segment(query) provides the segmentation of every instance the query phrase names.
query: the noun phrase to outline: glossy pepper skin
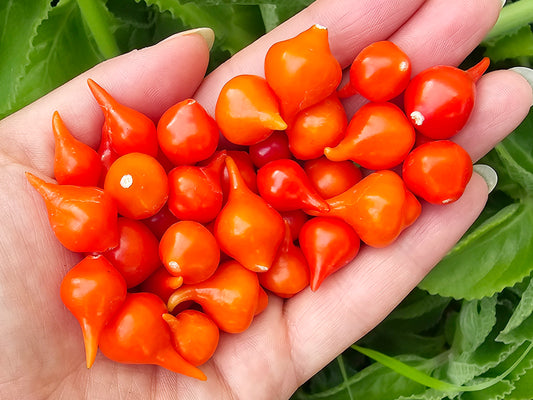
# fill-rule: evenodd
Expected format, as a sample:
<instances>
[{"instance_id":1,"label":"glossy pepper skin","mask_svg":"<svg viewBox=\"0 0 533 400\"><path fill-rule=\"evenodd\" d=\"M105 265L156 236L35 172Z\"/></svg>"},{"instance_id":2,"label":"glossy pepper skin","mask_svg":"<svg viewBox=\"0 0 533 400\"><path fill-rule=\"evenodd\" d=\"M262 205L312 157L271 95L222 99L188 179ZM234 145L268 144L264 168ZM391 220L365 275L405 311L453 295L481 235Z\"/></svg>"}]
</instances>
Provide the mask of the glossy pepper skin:
<instances>
[{"instance_id":1,"label":"glossy pepper skin","mask_svg":"<svg viewBox=\"0 0 533 400\"><path fill-rule=\"evenodd\" d=\"M213 355L218 345L219 339L219 330L216 324L204 313L197 310L188 309L179 313L175 316L171 314L163 314L163 318L168 324L172 332L174 347L183 358L194 366L200 366L209 360Z\"/></svg>"},{"instance_id":2,"label":"glossy pepper skin","mask_svg":"<svg viewBox=\"0 0 533 400\"><path fill-rule=\"evenodd\" d=\"M210 157L216 150L219 140L219 129L215 121L195 99L186 99L176 104L165 111L159 120L157 126L157 136L159 145L161 150L174 165L190 165Z\"/></svg>"},{"instance_id":3,"label":"glossy pepper skin","mask_svg":"<svg viewBox=\"0 0 533 400\"><path fill-rule=\"evenodd\" d=\"M476 65L466 71L452 66L440 65L431 67L421 72L412 79L404 93L404 110L416 129L426 137L437 140L450 138L460 131L468 121L474 105L476 93L476 83L489 66L490 60L485 57Z\"/></svg>"},{"instance_id":4,"label":"glossy pepper skin","mask_svg":"<svg viewBox=\"0 0 533 400\"><path fill-rule=\"evenodd\" d=\"M310 287L315 292L326 278L346 265L355 258L359 251L360 245L360 241L359 237L353 228L346 222L338 218L320 216L312 218L305 223L302 228L299 235L299 240L300 246L309 266L310 274Z\"/></svg>"},{"instance_id":5,"label":"glossy pepper skin","mask_svg":"<svg viewBox=\"0 0 533 400\"><path fill-rule=\"evenodd\" d=\"M185 285L176 290L170 297L168 301L168 308L171 313L181 302L191 300L201 305L204 310L223 332L236 333L242 332L250 326L257 308L260 288L257 274L249 270L236 261L231 260L221 264L213 275L209 279L194 285Z\"/></svg>"},{"instance_id":6,"label":"glossy pepper skin","mask_svg":"<svg viewBox=\"0 0 533 400\"><path fill-rule=\"evenodd\" d=\"M88 79L87 83L95 99L101 108L104 115L104 123L102 129L102 138L108 140L109 148L119 156L134 152L141 152L156 157L158 152L157 133L155 123L146 115L119 102L92 79Z\"/></svg>"},{"instance_id":7,"label":"glossy pepper skin","mask_svg":"<svg viewBox=\"0 0 533 400\"><path fill-rule=\"evenodd\" d=\"M327 211L329 207L316 190L303 169L296 161L288 159L280 159L269 162L258 170L257 175L257 182L260 195L264 199L278 211L291 211L299 209L312 209L323 212Z\"/></svg>"},{"instance_id":8,"label":"glossy pepper skin","mask_svg":"<svg viewBox=\"0 0 533 400\"><path fill-rule=\"evenodd\" d=\"M253 145L268 138L273 131L286 129L287 125L280 115L278 101L274 93L264 78L254 75L238 75L227 82L222 89L217 100L215 111L215 118L224 137L232 143L240 145Z\"/></svg>"},{"instance_id":9,"label":"glossy pepper skin","mask_svg":"<svg viewBox=\"0 0 533 400\"><path fill-rule=\"evenodd\" d=\"M405 158L415 143L415 131L412 125L400 108L394 104L386 102L376 103L372 102L364 105L356 112L350 121L343 139L334 147L326 147L323 152L327 158L333 161L351 160L365 168L374 170L389 169L399 165Z\"/></svg>"},{"instance_id":10,"label":"glossy pepper skin","mask_svg":"<svg viewBox=\"0 0 533 400\"><path fill-rule=\"evenodd\" d=\"M384 40L372 43L360 51L352 63L350 69L349 74L350 80L348 84L338 91L339 97L343 98L358 94L373 102L383 102L391 100L401 94L410 82L412 68L410 59L397 45L390 41Z\"/></svg>"},{"instance_id":11,"label":"glossy pepper skin","mask_svg":"<svg viewBox=\"0 0 533 400\"><path fill-rule=\"evenodd\" d=\"M84 253L101 252L108 250L118 245L119 240L117 207L111 196L98 187L89 187L73 185L61 185L47 182L28 172L26 176L31 185L37 190L45 202L51 227L55 235L62 245L71 251Z\"/></svg>"},{"instance_id":12,"label":"glossy pepper skin","mask_svg":"<svg viewBox=\"0 0 533 400\"><path fill-rule=\"evenodd\" d=\"M407 221L411 224L418 216L420 208L416 207L416 199L410 195L402 179L398 174L390 170L381 170L370 174L346 191L327 200L331 211L322 214L306 211L313 215L320 215L340 218L353 227L360 238L365 243L373 247L384 247L392 243L407 226ZM409 217L405 215L409 209Z\"/></svg>"},{"instance_id":13,"label":"glossy pepper skin","mask_svg":"<svg viewBox=\"0 0 533 400\"><path fill-rule=\"evenodd\" d=\"M142 293L128 293L126 299L116 314L103 329L100 338L100 349L105 356L112 360L123 363L140 364L155 364L174 372L180 373L201 380L206 380L205 374L200 370L185 360L174 348L171 330L162 315L169 313L162 300L154 294L140 292Z\"/></svg>"},{"instance_id":14,"label":"glossy pepper skin","mask_svg":"<svg viewBox=\"0 0 533 400\"><path fill-rule=\"evenodd\" d=\"M222 251L241 263L245 267L252 271L259 272L268 270L272 264L279 246L283 239L284 224L283 219L279 213L262 198L249 190L241 176L235 163L231 157L227 157L226 162L231 186L227 202L215 220L214 225L214 233Z\"/></svg>"},{"instance_id":15,"label":"glossy pepper skin","mask_svg":"<svg viewBox=\"0 0 533 400\"><path fill-rule=\"evenodd\" d=\"M82 329L85 344L87 369L93 365L97 352L100 334L106 323L108 323L125 301L127 292L126 282L122 276L103 255L87 256L67 272L60 285L60 296L65 305L78 321Z\"/></svg>"},{"instance_id":16,"label":"glossy pepper skin","mask_svg":"<svg viewBox=\"0 0 533 400\"><path fill-rule=\"evenodd\" d=\"M329 46L327 29L323 26L314 25L307 30L292 38L276 43L270 47L265 57L264 67L266 80L280 100L282 116L289 126L298 112L323 100L334 92L340 83L342 76L341 66L332 54Z\"/></svg>"},{"instance_id":17,"label":"glossy pepper skin","mask_svg":"<svg viewBox=\"0 0 533 400\"><path fill-rule=\"evenodd\" d=\"M54 169L54 176L59 184L67 184L83 186L97 186L100 180L102 168L100 157L96 151L86 144L73 137L57 111L55 111L52 120L52 126L54 134L55 144Z\"/></svg>"},{"instance_id":18,"label":"glossy pepper skin","mask_svg":"<svg viewBox=\"0 0 533 400\"><path fill-rule=\"evenodd\" d=\"M458 200L462 195L473 173L472 161L469 155L460 145L448 140L439 140L426 143L418 147L411 152L404 163L402 170L402 176L408 188L416 195L432 204L447 204Z\"/></svg>"}]
</instances>

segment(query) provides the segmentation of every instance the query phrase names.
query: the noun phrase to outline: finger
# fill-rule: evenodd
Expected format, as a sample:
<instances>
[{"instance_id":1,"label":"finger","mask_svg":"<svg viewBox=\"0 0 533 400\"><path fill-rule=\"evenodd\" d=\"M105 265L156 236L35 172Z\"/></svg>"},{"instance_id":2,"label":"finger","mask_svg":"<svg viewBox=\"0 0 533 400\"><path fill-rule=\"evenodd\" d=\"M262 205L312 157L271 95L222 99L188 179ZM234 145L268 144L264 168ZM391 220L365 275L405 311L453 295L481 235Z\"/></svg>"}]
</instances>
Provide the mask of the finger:
<instances>
[{"instance_id":1,"label":"finger","mask_svg":"<svg viewBox=\"0 0 533 400\"><path fill-rule=\"evenodd\" d=\"M424 2L423 0L361 0L357 1L349 0L317 0L306 9L238 53L209 75L194 97L213 115L218 94L223 85L234 76L241 74L252 74L264 76L263 62L267 51L274 43L293 37L317 23L327 27L332 51L343 67L348 66L358 52L370 42L387 38L408 20Z\"/></svg>"},{"instance_id":2,"label":"finger","mask_svg":"<svg viewBox=\"0 0 533 400\"><path fill-rule=\"evenodd\" d=\"M492 72L482 77L477 84L475 105L470 118L461 132L454 136L453 140L465 148L475 162L487 153L519 125L527 115L533 102L533 95L532 88L524 78L515 72L502 70Z\"/></svg>"},{"instance_id":3,"label":"finger","mask_svg":"<svg viewBox=\"0 0 533 400\"><path fill-rule=\"evenodd\" d=\"M156 121L162 112L178 101L192 96L205 75L208 63L208 45L205 39L196 33L175 36L154 46L131 52L102 63L84 73L25 108L1 121L0 128L3 139L0 149L19 162L32 165L50 176L53 157L53 138L51 123L53 111L57 110L74 136L95 148L100 139L103 115L87 86L87 78L91 78L101 85L120 102L144 113Z\"/></svg>"},{"instance_id":4,"label":"finger","mask_svg":"<svg viewBox=\"0 0 533 400\"><path fill-rule=\"evenodd\" d=\"M301 383L314 374L346 348L359 339L385 318L451 248L478 216L484 206L487 195L487 186L484 180L475 174L463 195L457 202L444 206L424 205L423 212L415 224L402 233L395 243L387 247L378 249L364 246L353 262L329 277L315 293L309 291L303 292L286 302L287 325L294 359Z\"/></svg>"}]
</instances>

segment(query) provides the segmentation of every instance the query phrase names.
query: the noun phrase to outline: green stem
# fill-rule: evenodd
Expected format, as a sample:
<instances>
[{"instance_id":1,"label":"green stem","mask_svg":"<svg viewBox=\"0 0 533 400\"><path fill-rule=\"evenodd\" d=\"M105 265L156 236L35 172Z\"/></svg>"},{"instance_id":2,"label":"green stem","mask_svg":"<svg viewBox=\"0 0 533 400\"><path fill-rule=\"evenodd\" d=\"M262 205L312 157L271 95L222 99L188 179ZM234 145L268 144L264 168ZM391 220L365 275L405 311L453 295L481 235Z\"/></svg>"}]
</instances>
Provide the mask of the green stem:
<instances>
[{"instance_id":1,"label":"green stem","mask_svg":"<svg viewBox=\"0 0 533 400\"><path fill-rule=\"evenodd\" d=\"M110 29L110 25L106 21L105 11L100 1L90 0L77 0L81 13L95 40L97 45L103 56L107 59L114 57L120 54L120 51L114 36Z\"/></svg>"},{"instance_id":2,"label":"green stem","mask_svg":"<svg viewBox=\"0 0 533 400\"><path fill-rule=\"evenodd\" d=\"M336 359L340 369L342 378L343 378L343 383L345 388L348 393L350 400L354 400L352 394L350 387L348 383L348 379L342 354L341 354Z\"/></svg>"},{"instance_id":3,"label":"green stem","mask_svg":"<svg viewBox=\"0 0 533 400\"><path fill-rule=\"evenodd\" d=\"M501 11L498 20L494 26L484 39L483 42L488 42L502 35L515 31L523 26L533 22L533 0L522 0L506 5Z\"/></svg>"}]
</instances>

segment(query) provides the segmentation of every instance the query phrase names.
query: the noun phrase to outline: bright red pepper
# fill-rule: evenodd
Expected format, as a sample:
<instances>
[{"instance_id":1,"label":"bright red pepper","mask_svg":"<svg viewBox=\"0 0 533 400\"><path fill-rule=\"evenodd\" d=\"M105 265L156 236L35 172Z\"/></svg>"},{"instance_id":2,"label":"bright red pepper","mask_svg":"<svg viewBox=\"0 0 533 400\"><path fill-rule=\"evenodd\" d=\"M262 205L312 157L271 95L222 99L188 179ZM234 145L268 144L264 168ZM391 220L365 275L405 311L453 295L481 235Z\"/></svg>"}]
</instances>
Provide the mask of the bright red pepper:
<instances>
[{"instance_id":1,"label":"bright red pepper","mask_svg":"<svg viewBox=\"0 0 533 400\"><path fill-rule=\"evenodd\" d=\"M119 241L117 208L111 196L100 188L72 185L61 185L47 182L28 172L26 176L31 185L35 188L42 197L46 206L51 227L55 235L64 247L72 251L86 253L106 251L118 245Z\"/></svg>"},{"instance_id":2,"label":"bright red pepper","mask_svg":"<svg viewBox=\"0 0 533 400\"><path fill-rule=\"evenodd\" d=\"M60 296L65 305L78 321L82 329L86 353L86 362L88 369L93 365L98 347L100 335L105 325L109 322L125 301L127 291L126 282L122 276L103 255L87 256L67 272L60 285Z\"/></svg>"}]
</instances>

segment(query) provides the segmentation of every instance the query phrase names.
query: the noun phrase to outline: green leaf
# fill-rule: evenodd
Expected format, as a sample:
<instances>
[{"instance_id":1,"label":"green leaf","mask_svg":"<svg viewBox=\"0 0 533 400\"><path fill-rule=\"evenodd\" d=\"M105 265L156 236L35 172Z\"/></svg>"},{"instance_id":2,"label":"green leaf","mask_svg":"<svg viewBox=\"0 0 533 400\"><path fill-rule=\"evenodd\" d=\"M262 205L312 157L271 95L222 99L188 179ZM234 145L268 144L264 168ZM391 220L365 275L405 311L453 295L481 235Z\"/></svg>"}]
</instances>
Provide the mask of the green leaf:
<instances>
[{"instance_id":1,"label":"green leaf","mask_svg":"<svg viewBox=\"0 0 533 400\"><path fill-rule=\"evenodd\" d=\"M294 1L276 2L267 2L259 5L264 23L265 28L267 32L273 29L288 19L293 16L313 2L312 0L292 0Z\"/></svg>"},{"instance_id":2,"label":"green leaf","mask_svg":"<svg viewBox=\"0 0 533 400\"><path fill-rule=\"evenodd\" d=\"M75 1L71 0L63 0L50 11L48 19L44 20L38 29L32 43L32 48L28 55L29 62L24 71L24 77L14 89L16 100L12 105L13 108L21 108L70 79L91 67L104 59L93 40L89 36L79 9Z\"/></svg>"},{"instance_id":3,"label":"green leaf","mask_svg":"<svg viewBox=\"0 0 533 400\"><path fill-rule=\"evenodd\" d=\"M533 142L531 139L531 133L533 130L533 110L528 115L522 122L516 130L512 133L483 159L498 172L498 183L496 189L503 192L515 200L527 200L533 196Z\"/></svg>"},{"instance_id":4,"label":"green leaf","mask_svg":"<svg viewBox=\"0 0 533 400\"><path fill-rule=\"evenodd\" d=\"M524 371L524 373L513 381L514 389L510 393L506 395L505 400L531 400L533 397L533 368L530 364L529 368Z\"/></svg>"},{"instance_id":5,"label":"green leaf","mask_svg":"<svg viewBox=\"0 0 533 400\"><path fill-rule=\"evenodd\" d=\"M25 71L30 62L29 56L34 48L33 42L38 28L47 17L52 7L49 0L5 0L0 3L0 54L0 93L0 119L17 109L19 105L19 87L25 76Z\"/></svg>"},{"instance_id":6,"label":"green leaf","mask_svg":"<svg viewBox=\"0 0 533 400\"><path fill-rule=\"evenodd\" d=\"M496 339L505 343L520 343L525 340L533 338L533 280L530 280L528 285L522 296L519 304L505 327L500 333Z\"/></svg>"},{"instance_id":7,"label":"green leaf","mask_svg":"<svg viewBox=\"0 0 533 400\"><path fill-rule=\"evenodd\" d=\"M430 273L418 286L433 294L452 297L458 299L478 299L492 295L522 280L532 272L533 264L533 202L528 201L513 204L504 208L473 231L466 235Z\"/></svg>"},{"instance_id":8,"label":"green leaf","mask_svg":"<svg viewBox=\"0 0 533 400\"><path fill-rule=\"evenodd\" d=\"M491 61L496 62L508 59L523 57L529 57L533 56L533 33L528 25L522 26L522 28L515 32L504 36L487 46L485 55L491 59Z\"/></svg>"},{"instance_id":9,"label":"green leaf","mask_svg":"<svg viewBox=\"0 0 533 400\"><path fill-rule=\"evenodd\" d=\"M468 301L463 302L456 325L456 331L452 348L452 352L456 354L472 353L483 343L492 330L496 322L496 297L486 298L480 300Z\"/></svg>"},{"instance_id":10,"label":"green leaf","mask_svg":"<svg viewBox=\"0 0 533 400\"><path fill-rule=\"evenodd\" d=\"M210 4L187 3L176 0L143 0L149 5L155 5L162 12L169 11L174 19L179 19L186 26L190 28L205 27L209 27L213 29L215 33L215 40L214 47L227 51L232 55L252 42L265 33L264 27L259 8L255 5L237 5L220 3L212 5Z\"/></svg>"}]
</instances>

